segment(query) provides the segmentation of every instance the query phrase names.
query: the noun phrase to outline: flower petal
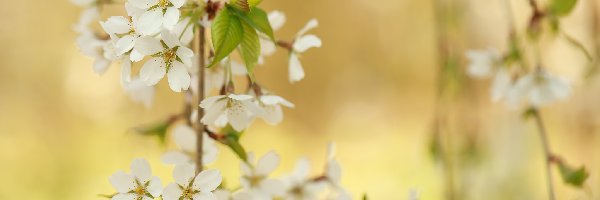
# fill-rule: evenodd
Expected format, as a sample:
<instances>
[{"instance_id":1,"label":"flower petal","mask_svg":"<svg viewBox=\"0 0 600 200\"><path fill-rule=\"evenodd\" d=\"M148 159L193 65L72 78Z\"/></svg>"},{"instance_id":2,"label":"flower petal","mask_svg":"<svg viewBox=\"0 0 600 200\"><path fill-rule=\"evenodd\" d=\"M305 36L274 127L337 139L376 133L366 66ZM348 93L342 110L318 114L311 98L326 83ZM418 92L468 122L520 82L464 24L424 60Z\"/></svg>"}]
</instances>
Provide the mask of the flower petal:
<instances>
[{"instance_id":1,"label":"flower petal","mask_svg":"<svg viewBox=\"0 0 600 200\"><path fill-rule=\"evenodd\" d=\"M186 68L181 62L177 61L176 61L172 63L172 64L167 75L168 77L168 82L171 89L176 92L180 92L183 90L187 90L189 87L191 83L191 78Z\"/></svg>"},{"instance_id":2,"label":"flower petal","mask_svg":"<svg viewBox=\"0 0 600 200\"><path fill-rule=\"evenodd\" d=\"M269 174L276 169L280 162L280 158L278 154L277 154L273 151L269 151L269 152L259 159L256 166L255 170L257 175L261 176L265 176Z\"/></svg>"},{"instance_id":3,"label":"flower petal","mask_svg":"<svg viewBox=\"0 0 600 200\"><path fill-rule=\"evenodd\" d=\"M185 66L190 66L192 65L192 61L191 59L194 55L193 51L187 47L181 46L177 49L176 54L181 60Z\"/></svg>"},{"instance_id":4,"label":"flower petal","mask_svg":"<svg viewBox=\"0 0 600 200\"><path fill-rule=\"evenodd\" d=\"M214 190L220 185L222 181L222 177L219 170L211 169L207 170L205 170L199 173L196 177L193 184L194 189L197 189L201 191L201 192L208 193Z\"/></svg>"},{"instance_id":5,"label":"flower petal","mask_svg":"<svg viewBox=\"0 0 600 200\"><path fill-rule=\"evenodd\" d=\"M137 7L143 9L147 9L151 7L152 6L157 5L159 0L128 0L128 2Z\"/></svg>"},{"instance_id":6,"label":"flower petal","mask_svg":"<svg viewBox=\"0 0 600 200\"><path fill-rule=\"evenodd\" d=\"M175 8L179 8L183 6L186 0L169 0L173 5Z\"/></svg>"},{"instance_id":7,"label":"flower petal","mask_svg":"<svg viewBox=\"0 0 600 200\"><path fill-rule=\"evenodd\" d=\"M311 48L315 47L317 48L322 46L322 43L320 39L315 35L309 34L311 35L306 35L299 38L294 41L293 48L296 52L301 53L302 53Z\"/></svg>"},{"instance_id":8,"label":"flower petal","mask_svg":"<svg viewBox=\"0 0 600 200\"><path fill-rule=\"evenodd\" d=\"M153 197L157 197L160 196L163 190L162 183L159 177L153 176L148 185L146 188L147 192L151 194Z\"/></svg>"},{"instance_id":9,"label":"flower petal","mask_svg":"<svg viewBox=\"0 0 600 200\"><path fill-rule=\"evenodd\" d=\"M221 100L222 101L218 101L211 105L210 107L206 108L206 112L204 116L202 117L201 122L207 125L211 125L214 124L218 117L224 113L225 112L225 108L227 104L227 101Z\"/></svg>"},{"instance_id":10,"label":"flower petal","mask_svg":"<svg viewBox=\"0 0 600 200\"><path fill-rule=\"evenodd\" d=\"M136 25L137 31L138 31L144 35L152 35L158 33L163 25L163 14L161 9L154 9L145 12L141 15L137 22L137 27Z\"/></svg>"},{"instance_id":11,"label":"flower petal","mask_svg":"<svg viewBox=\"0 0 600 200\"><path fill-rule=\"evenodd\" d=\"M277 30L281 28L284 24L286 20L286 17L284 13L280 11L276 10L272 10L274 11L269 12L268 17L270 24L273 30Z\"/></svg>"},{"instance_id":12,"label":"flower petal","mask_svg":"<svg viewBox=\"0 0 600 200\"><path fill-rule=\"evenodd\" d=\"M141 69L139 73L140 73L140 78L149 86L151 86L157 84L164 76L166 72L165 71L164 62L163 64L162 59L157 58L153 58L145 63Z\"/></svg>"},{"instance_id":13,"label":"flower petal","mask_svg":"<svg viewBox=\"0 0 600 200\"><path fill-rule=\"evenodd\" d=\"M195 194L194 193L193 200L217 200L217 196L210 192L200 192Z\"/></svg>"},{"instance_id":14,"label":"flower petal","mask_svg":"<svg viewBox=\"0 0 600 200\"><path fill-rule=\"evenodd\" d=\"M175 183L169 183L165 188L162 196L164 200L179 200L181 196L182 198L183 192L179 186Z\"/></svg>"},{"instance_id":15,"label":"flower petal","mask_svg":"<svg viewBox=\"0 0 600 200\"><path fill-rule=\"evenodd\" d=\"M173 133L173 137L176 144L183 150L189 152L195 152L196 150L196 141L197 137L195 131L190 127L184 124L181 124L174 128Z\"/></svg>"},{"instance_id":16,"label":"flower petal","mask_svg":"<svg viewBox=\"0 0 600 200\"><path fill-rule=\"evenodd\" d=\"M318 27L318 21L316 19L312 19L297 33L297 37L298 37L305 34L307 32L314 28Z\"/></svg>"},{"instance_id":17,"label":"flower petal","mask_svg":"<svg viewBox=\"0 0 600 200\"><path fill-rule=\"evenodd\" d=\"M112 200L137 200L137 195L132 193L119 193L121 194L117 194L110 199Z\"/></svg>"},{"instance_id":18,"label":"flower petal","mask_svg":"<svg viewBox=\"0 0 600 200\"><path fill-rule=\"evenodd\" d=\"M291 83L293 83L301 80L304 78L305 74L297 54L293 53L290 54L289 63L289 79Z\"/></svg>"},{"instance_id":19,"label":"flower petal","mask_svg":"<svg viewBox=\"0 0 600 200\"><path fill-rule=\"evenodd\" d=\"M145 36L145 37L138 38L135 43L135 50L144 55L152 55L160 52L164 50L164 49L162 45L158 39L149 36Z\"/></svg>"},{"instance_id":20,"label":"flower petal","mask_svg":"<svg viewBox=\"0 0 600 200\"><path fill-rule=\"evenodd\" d=\"M186 187L187 187L194 177L195 173L195 170L193 166L188 164L183 164L181 165L177 165L173 171L173 177L175 182L181 186Z\"/></svg>"},{"instance_id":21,"label":"flower petal","mask_svg":"<svg viewBox=\"0 0 600 200\"><path fill-rule=\"evenodd\" d=\"M179 21L180 16L180 12L177 8L173 7L169 7L166 11L163 18L163 26L165 29L172 30L174 27Z\"/></svg>"},{"instance_id":22,"label":"flower petal","mask_svg":"<svg viewBox=\"0 0 600 200\"><path fill-rule=\"evenodd\" d=\"M134 189L135 189L136 185L134 176L126 173L122 171L118 171L109 177L109 181L114 188L115 188L117 192L122 193L126 193Z\"/></svg>"},{"instance_id":23,"label":"flower petal","mask_svg":"<svg viewBox=\"0 0 600 200\"><path fill-rule=\"evenodd\" d=\"M105 23L104 22L102 27L103 27L106 32L110 34L122 34L127 33L130 31L131 27L129 21L129 20L122 16L112 16L107 19Z\"/></svg>"},{"instance_id":24,"label":"flower petal","mask_svg":"<svg viewBox=\"0 0 600 200\"><path fill-rule=\"evenodd\" d=\"M117 41L115 45L117 55L121 55L129 51L134 48L135 42L135 37L130 35L126 35L118 40Z\"/></svg>"},{"instance_id":25,"label":"flower petal","mask_svg":"<svg viewBox=\"0 0 600 200\"><path fill-rule=\"evenodd\" d=\"M176 164L174 165L185 164L191 162L192 159L186 154L182 152L178 151L170 151L165 153L161 156L161 160L163 163L170 164Z\"/></svg>"},{"instance_id":26,"label":"flower petal","mask_svg":"<svg viewBox=\"0 0 600 200\"><path fill-rule=\"evenodd\" d=\"M137 158L132 161L131 167L131 171L134 176L140 181L144 183L148 181L152 178L152 170L147 160L146 160L142 158Z\"/></svg>"}]
</instances>

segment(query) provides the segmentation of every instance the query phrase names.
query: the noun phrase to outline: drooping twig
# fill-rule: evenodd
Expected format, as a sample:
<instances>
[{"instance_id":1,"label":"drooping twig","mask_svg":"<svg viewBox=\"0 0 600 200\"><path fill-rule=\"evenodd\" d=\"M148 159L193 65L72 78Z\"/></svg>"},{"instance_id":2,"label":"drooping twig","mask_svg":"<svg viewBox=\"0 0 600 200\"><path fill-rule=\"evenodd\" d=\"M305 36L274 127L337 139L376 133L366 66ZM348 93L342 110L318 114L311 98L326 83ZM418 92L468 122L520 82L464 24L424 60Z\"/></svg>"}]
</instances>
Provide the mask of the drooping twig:
<instances>
[{"instance_id":1,"label":"drooping twig","mask_svg":"<svg viewBox=\"0 0 600 200\"><path fill-rule=\"evenodd\" d=\"M549 199L551 200L555 200L555 194L553 184L553 176L551 170L552 160L555 159L550 149L548 138L544 123L540 113L539 110L534 108L532 111L533 117L536 123L543 147L545 164L546 164L547 183Z\"/></svg>"}]
</instances>

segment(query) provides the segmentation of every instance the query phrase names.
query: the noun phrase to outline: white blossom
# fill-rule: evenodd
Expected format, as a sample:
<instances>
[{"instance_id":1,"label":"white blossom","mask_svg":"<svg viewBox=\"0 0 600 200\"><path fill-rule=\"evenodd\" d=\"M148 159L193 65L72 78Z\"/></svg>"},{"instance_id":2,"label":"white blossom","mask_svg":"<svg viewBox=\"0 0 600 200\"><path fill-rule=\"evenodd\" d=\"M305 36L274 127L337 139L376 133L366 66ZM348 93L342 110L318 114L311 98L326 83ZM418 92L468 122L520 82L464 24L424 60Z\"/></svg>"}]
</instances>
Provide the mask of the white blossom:
<instances>
[{"instance_id":1,"label":"white blossom","mask_svg":"<svg viewBox=\"0 0 600 200\"><path fill-rule=\"evenodd\" d=\"M268 94L259 96L259 105L263 108L265 112L260 117L265 120L268 124L273 125L280 123L283 119L283 115L282 106L285 106L289 108L293 108L294 104L277 95Z\"/></svg>"},{"instance_id":2,"label":"white blossom","mask_svg":"<svg viewBox=\"0 0 600 200\"><path fill-rule=\"evenodd\" d=\"M195 177L195 170L193 166L186 164L182 165L177 165L173 171L173 177L175 182L167 185L164 190L163 195L163 200L216 200L217 198L212 192L222 183L222 176L218 170L211 169L202 171Z\"/></svg>"},{"instance_id":3,"label":"white blossom","mask_svg":"<svg viewBox=\"0 0 600 200\"><path fill-rule=\"evenodd\" d=\"M134 77L136 78L131 79L131 81L125 83L124 88L126 92L133 101L141 103L147 108L149 108L152 104L154 98L155 92L155 88L152 86L148 86L138 77Z\"/></svg>"},{"instance_id":4,"label":"white blossom","mask_svg":"<svg viewBox=\"0 0 600 200\"><path fill-rule=\"evenodd\" d=\"M310 163L308 159L301 159L297 161L294 171L290 175L283 179L286 186L286 193L283 197L283 199L288 200L315 200L319 198L319 193L323 191L327 185L324 181L316 180L309 179Z\"/></svg>"},{"instance_id":5,"label":"white blossom","mask_svg":"<svg viewBox=\"0 0 600 200\"><path fill-rule=\"evenodd\" d=\"M160 180L157 176L152 176L152 171L148 163L145 159L137 158L139 159L134 159L131 165L131 175L122 171L119 171L109 177L109 181L118 193L112 197L112 200L151 200L161 195L163 187Z\"/></svg>"},{"instance_id":6,"label":"white blossom","mask_svg":"<svg viewBox=\"0 0 600 200\"><path fill-rule=\"evenodd\" d=\"M350 195L341 185L341 166L335 158L336 147L335 143L330 143L327 150L327 161L325 171L325 175L331 188L331 193L327 197L327 199L334 200L350 200L352 199Z\"/></svg>"},{"instance_id":7,"label":"white blossom","mask_svg":"<svg viewBox=\"0 0 600 200\"><path fill-rule=\"evenodd\" d=\"M256 116L262 115L265 111L253 101L255 97L248 95L242 95L230 94L228 95L223 95L208 97L201 102L200 107L206 109L206 114L202 117L201 122L207 125L214 125L220 118L226 121L237 131L241 131L247 128Z\"/></svg>"},{"instance_id":8,"label":"white blossom","mask_svg":"<svg viewBox=\"0 0 600 200\"><path fill-rule=\"evenodd\" d=\"M145 36L138 39L136 43L135 49L145 55L151 55L153 58L144 64L140 71L140 76L147 85L155 85L167 74L169 85L172 90L176 92L180 92L189 88L191 81L191 79L186 67L187 66L191 65L191 59L193 55L193 51L181 44L178 37L166 30L161 33L162 40L167 47L163 46L159 40L153 37Z\"/></svg>"},{"instance_id":9,"label":"white blossom","mask_svg":"<svg viewBox=\"0 0 600 200\"><path fill-rule=\"evenodd\" d=\"M276 169L280 162L280 157L274 151L270 151L263 156L255 163L253 154L249 153L247 163L242 163L241 166L242 176L240 182L244 190L250 194L255 199L271 199L274 197L283 195L285 191L284 183L278 179L269 178L269 174L273 172Z\"/></svg>"},{"instance_id":10,"label":"white blossom","mask_svg":"<svg viewBox=\"0 0 600 200\"><path fill-rule=\"evenodd\" d=\"M565 81L548 73L548 72L541 70L537 70L518 79L513 88L509 94L509 102L515 105L523 101L527 101L532 106L539 107L561 100L565 99L570 95L571 91L569 84Z\"/></svg>"},{"instance_id":11,"label":"white blossom","mask_svg":"<svg viewBox=\"0 0 600 200\"><path fill-rule=\"evenodd\" d=\"M164 163L177 165L184 164L192 164L196 161L192 156L196 154L197 140L197 136L194 130L186 124L181 124L176 126L173 130L172 138L180 150L170 151L162 155L161 159ZM218 150L216 146L214 141L205 133L203 136L203 154L202 159L204 164L208 164L213 163L216 159L218 154Z\"/></svg>"},{"instance_id":12,"label":"white blossom","mask_svg":"<svg viewBox=\"0 0 600 200\"><path fill-rule=\"evenodd\" d=\"M475 78L486 78L490 76L494 73L496 69L502 62L502 58L500 54L497 49L492 48L487 49L479 50L471 50L467 51L466 56L469 60L469 63L467 71L469 75Z\"/></svg>"},{"instance_id":13,"label":"white blossom","mask_svg":"<svg viewBox=\"0 0 600 200\"><path fill-rule=\"evenodd\" d=\"M90 32L83 33L77 38L76 43L80 50L84 55L94 58L93 69L95 73L101 75L105 73L114 60L115 61L120 58L114 55L114 48L113 44L109 41L98 38L94 33Z\"/></svg>"},{"instance_id":14,"label":"white blossom","mask_svg":"<svg viewBox=\"0 0 600 200\"><path fill-rule=\"evenodd\" d=\"M129 0L128 2L134 6L145 11L139 18L137 22L137 26L140 32L146 35L151 35L160 32L162 27L163 28L171 30L175 26L179 20L180 16L179 8L181 8L185 2L185 0Z\"/></svg>"},{"instance_id":15,"label":"white blossom","mask_svg":"<svg viewBox=\"0 0 600 200\"><path fill-rule=\"evenodd\" d=\"M137 41L142 35L136 31L137 29L131 17L127 18L122 16L113 16L108 18L105 22L101 22L101 25L105 32L109 34L115 45L115 52L117 56L124 55L122 54L129 53L130 61L137 62L143 59L144 55L135 49L134 48L136 45Z\"/></svg>"},{"instance_id":16,"label":"white blossom","mask_svg":"<svg viewBox=\"0 0 600 200\"><path fill-rule=\"evenodd\" d=\"M295 39L292 45L292 52L290 53L289 64L289 78L291 83L299 81L303 79L305 75L304 71L299 59L301 53L303 53L309 49L315 47L321 47L322 43L320 39L315 35L311 34L305 35L308 31L318 26L318 21L315 19L311 19L297 34Z\"/></svg>"},{"instance_id":17,"label":"white blossom","mask_svg":"<svg viewBox=\"0 0 600 200\"><path fill-rule=\"evenodd\" d=\"M279 30L284 24L286 20L285 14L283 12L276 10L269 12L268 16L269 22L271 26L273 31ZM260 38L261 53L260 54L258 62L260 64L264 64L264 58L265 56L269 56L274 54L276 50L276 45L270 40L262 38Z\"/></svg>"}]
</instances>

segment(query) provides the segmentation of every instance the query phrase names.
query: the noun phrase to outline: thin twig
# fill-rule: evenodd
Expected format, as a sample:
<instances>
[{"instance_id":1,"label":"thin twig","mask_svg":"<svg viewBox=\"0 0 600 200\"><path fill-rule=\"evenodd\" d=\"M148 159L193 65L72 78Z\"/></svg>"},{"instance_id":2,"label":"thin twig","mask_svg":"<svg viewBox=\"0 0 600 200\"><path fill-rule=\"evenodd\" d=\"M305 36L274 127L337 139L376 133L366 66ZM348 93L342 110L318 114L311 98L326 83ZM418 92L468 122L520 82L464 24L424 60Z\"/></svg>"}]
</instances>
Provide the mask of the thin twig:
<instances>
[{"instance_id":1,"label":"thin twig","mask_svg":"<svg viewBox=\"0 0 600 200\"><path fill-rule=\"evenodd\" d=\"M205 28L200 25L197 33L198 46L197 51L199 56L198 83L198 96L197 100L199 105L204 98L204 94L205 66L205 49L206 43ZM196 133L197 137L196 144L196 173L200 173L203 168L203 135L205 131L205 127L201 120L204 115L204 109L198 106L198 115L196 123Z\"/></svg>"},{"instance_id":2,"label":"thin twig","mask_svg":"<svg viewBox=\"0 0 600 200\"><path fill-rule=\"evenodd\" d=\"M535 120L540 135L543 148L544 152L544 158L546 166L547 179L547 183L549 199L551 200L555 200L555 194L553 184L553 176L551 170L552 158L554 157L552 153L551 152L547 135L543 120L540 113L538 109L533 109L533 116Z\"/></svg>"}]
</instances>

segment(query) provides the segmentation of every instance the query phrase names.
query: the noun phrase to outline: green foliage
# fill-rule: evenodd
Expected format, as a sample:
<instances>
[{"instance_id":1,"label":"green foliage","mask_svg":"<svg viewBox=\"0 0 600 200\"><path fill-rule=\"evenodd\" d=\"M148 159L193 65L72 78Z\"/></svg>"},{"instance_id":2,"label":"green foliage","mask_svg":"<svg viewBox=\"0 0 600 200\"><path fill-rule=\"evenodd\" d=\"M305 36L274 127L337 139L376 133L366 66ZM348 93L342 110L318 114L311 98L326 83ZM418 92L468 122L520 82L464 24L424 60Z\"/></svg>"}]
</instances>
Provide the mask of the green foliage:
<instances>
[{"instance_id":1,"label":"green foliage","mask_svg":"<svg viewBox=\"0 0 600 200\"><path fill-rule=\"evenodd\" d=\"M241 11L245 12L249 12L251 7L248 1L249 0L230 0L228 6L231 6Z\"/></svg>"},{"instance_id":2,"label":"green foliage","mask_svg":"<svg viewBox=\"0 0 600 200\"><path fill-rule=\"evenodd\" d=\"M274 41L275 39L272 28L268 19L268 14L263 10L259 8L255 8L248 12L246 13L233 9L233 12L241 19L250 25L255 29L260 32L265 34L266 35L272 40Z\"/></svg>"},{"instance_id":3,"label":"green foliage","mask_svg":"<svg viewBox=\"0 0 600 200\"><path fill-rule=\"evenodd\" d=\"M586 179L589 177L589 173L587 171L584 166L582 166L578 168L576 168L569 166L563 162L559 162L558 165L562 179L566 183L576 187L581 188Z\"/></svg>"},{"instance_id":4,"label":"green foliage","mask_svg":"<svg viewBox=\"0 0 600 200\"><path fill-rule=\"evenodd\" d=\"M239 132L234 129L229 125L228 125L221 130L224 136L223 140L218 141L225 145L229 147L239 158L246 162L247 160L247 152L239 142L240 137L242 136L243 132Z\"/></svg>"},{"instance_id":5,"label":"green foliage","mask_svg":"<svg viewBox=\"0 0 600 200\"><path fill-rule=\"evenodd\" d=\"M260 53L260 43L258 35L256 32L256 30L246 23L242 21L244 36L239 46L238 51L243 59L246 66L248 72L252 72L253 68L257 64Z\"/></svg>"},{"instance_id":6,"label":"green foliage","mask_svg":"<svg viewBox=\"0 0 600 200\"><path fill-rule=\"evenodd\" d=\"M242 40L243 36L243 28L240 19L229 10L231 9L222 9L216 17L212 25L212 34L213 46L215 50L215 55L212 62L208 67L211 67L218 63L226 57L239 45Z\"/></svg>"},{"instance_id":7,"label":"green foliage","mask_svg":"<svg viewBox=\"0 0 600 200\"><path fill-rule=\"evenodd\" d=\"M250 7L255 7L261 3L263 1L261 0L248 0L248 4L249 2Z\"/></svg>"},{"instance_id":8,"label":"green foliage","mask_svg":"<svg viewBox=\"0 0 600 200\"><path fill-rule=\"evenodd\" d=\"M535 108L531 107L529 108L522 113L522 118L525 120L529 119L531 117L535 116L537 114L537 110Z\"/></svg>"},{"instance_id":9,"label":"green foliage","mask_svg":"<svg viewBox=\"0 0 600 200\"><path fill-rule=\"evenodd\" d=\"M167 130L169 127L171 123L167 121L162 121L156 123L138 127L133 129L135 132L141 135L146 136L156 136L159 140L160 142L164 144L167 132Z\"/></svg>"},{"instance_id":10,"label":"green foliage","mask_svg":"<svg viewBox=\"0 0 600 200\"><path fill-rule=\"evenodd\" d=\"M571 13L571 12L577 3L577 0L552 0L549 5L549 11L552 15L560 17L566 16Z\"/></svg>"}]
</instances>

